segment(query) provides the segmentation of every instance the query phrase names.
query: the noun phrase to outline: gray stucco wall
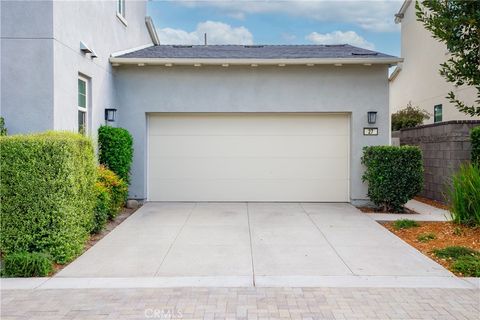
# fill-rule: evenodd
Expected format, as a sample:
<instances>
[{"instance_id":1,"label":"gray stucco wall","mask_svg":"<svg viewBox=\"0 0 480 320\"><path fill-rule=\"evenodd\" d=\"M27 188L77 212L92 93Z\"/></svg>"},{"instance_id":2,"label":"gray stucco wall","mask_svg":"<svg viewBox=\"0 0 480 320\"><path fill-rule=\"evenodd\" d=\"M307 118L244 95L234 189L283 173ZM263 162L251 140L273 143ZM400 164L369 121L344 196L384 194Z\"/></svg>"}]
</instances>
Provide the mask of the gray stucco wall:
<instances>
[{"instance_id":1,"label":"gray stucco wall","mask_svg":"<svg viewBox=\"0 0 480 320\"><path fill-rule=\"evenodd\" d=\"M351 114L351 165L350 195L353 202L366 200L366 187L361 180L363 169L360 162L363 147L369 145L388 145L390 140L389 119L387 66L319 66L311 67L303 66L271 67L262 66L255 68L245 66L223 68L218 66L196 68L185 66L164 67L148 66L143 67L129 66L116 67L115 78L119 115L118 125L127 129L133 134L135 149L130 196L136 198L145 198L147 193L146 186L146 152L147 114L154 112L345 112ZM378 111L377 122L374 126L379 128L379 136L363 136L363 128L367 126L367 111Z\"/></svg>"},{"instance_id":2,"label":"gray stucco wall","mask_svg":"<svg viewBox=\"0 0 480 320\"><path fill-rule=\"evenodd\" d=\"M114 92L112 68L108 60L110 55L115 52L149 44L151 40L145 25L146 1L126 0L126 18L128 26L124 25L116 16L116 0L110 1L1 1L1 42L1 114L5 117L6 125L10 133L36 132L51 129L77 131L77 78L80 73L90 79L91 91L90 108L88 116L90 133L95 136L98 127L104 123L104 108L116 106ZM92 59L80 51L81 40L97 53L98 58Z\"/></svg>"},{"instance_id":3,"label":"gray stucco wall","mask_svg":"<svg viewBox=\"0 0 480 320\"><path fill-rule=\"evenodd\" d=\"M53 128L53 63L53 6L53 1L20 2L16 1L1 1L1 59L0 72L1 76L0 107L0 114L5 117L9 133L32 132L45 130Z\"/></svg>"}]
</instances>

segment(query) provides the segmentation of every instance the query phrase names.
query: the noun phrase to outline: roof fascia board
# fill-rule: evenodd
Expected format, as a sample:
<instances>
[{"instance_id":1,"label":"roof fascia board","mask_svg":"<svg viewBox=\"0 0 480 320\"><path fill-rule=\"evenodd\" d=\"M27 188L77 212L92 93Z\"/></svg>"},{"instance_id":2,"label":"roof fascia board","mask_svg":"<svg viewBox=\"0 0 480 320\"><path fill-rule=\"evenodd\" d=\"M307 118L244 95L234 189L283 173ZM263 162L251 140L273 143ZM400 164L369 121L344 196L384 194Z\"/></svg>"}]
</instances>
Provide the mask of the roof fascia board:
<instances>
[{"instance_id":1,"label":"roof fascia board","mask_svg":"<svg viewBox=\"0 0 480 320\"><path fill-rule=\"evenodd\" d=\"M152 43L144 45L141 46L128 49L120 51L115 52L110 55L111 58L117 57L122 55L126 54L140 50L150 47L154 46L154 44Z\"/></svg>"},{"instance_id":2,"label":"roof fascia board","mask_svg":"<svg viewBox=\"0 0 480 320\"><path fill-rule=\"evenodd\" d=\"M395 65L398 63L403 61L403 58L390 57L386 58L316 58L294 59L234 59L230 58L224 59L198 58L191 59L187 58L124 58L112 56L109 61L113 64L134 64L157 65L171 64L174 65L192 65L196 64L207 65L220 65L224 64L235 65L250 65L254 64L261 65L276 65L280 64L291 65L297 65L312 64L317 65L340 64L382 64Z\"/></svg>"}]
</instances>

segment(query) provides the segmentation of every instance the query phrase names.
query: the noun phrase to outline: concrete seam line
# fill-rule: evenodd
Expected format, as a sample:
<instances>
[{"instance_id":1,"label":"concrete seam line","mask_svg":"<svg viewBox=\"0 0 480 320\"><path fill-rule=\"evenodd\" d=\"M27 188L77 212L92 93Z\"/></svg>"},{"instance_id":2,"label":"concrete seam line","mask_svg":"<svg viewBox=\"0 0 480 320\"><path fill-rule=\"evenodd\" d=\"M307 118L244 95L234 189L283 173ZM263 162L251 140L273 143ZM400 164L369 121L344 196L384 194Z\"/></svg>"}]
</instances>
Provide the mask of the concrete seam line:
<instances>
[{"instance_id":1,"label":"concrete seam line","mask_svg":"<svg viewBox=\"0 0 480 320\"><path fill-rule=\"evenodd\" d=\"M196 201L194 205L188 214L187 218L178 232L168 249L161 262L154 275L155 276L157 276L160 271L160 269L171 250L176 241L186 225L191 216L196 208L198 203Z\"/></svg>"},{"instance_id":2,"label":"concrete seam line","mask_svg":"<svg viewBox=\"0 0 480 320\"><path fill-rule=\"evenodd\" d=\"M254 263L253 248L252 237L250 220L249 211L249 204L250 203L246 202L247 214L248 225L249 231L250 249L251 257L252 275L252 280L254 288L255 286L255 270Z\"/></svg>"},{"instance_id":3,"label":"concrete seam line","mask_svg":"<svg viewBox=\"0 0 480 320\"><path fill-rule=\"evenodd\" d=\"M305 209L302 203L299 203L300 206L307 217L315 227L322 235L325 239L328 244L339 258L353 275L355 275L355 274L352 269L351 269L340 255L335 248L328 239L318 226L313 220Z\"/></svg>"}]
</instances>

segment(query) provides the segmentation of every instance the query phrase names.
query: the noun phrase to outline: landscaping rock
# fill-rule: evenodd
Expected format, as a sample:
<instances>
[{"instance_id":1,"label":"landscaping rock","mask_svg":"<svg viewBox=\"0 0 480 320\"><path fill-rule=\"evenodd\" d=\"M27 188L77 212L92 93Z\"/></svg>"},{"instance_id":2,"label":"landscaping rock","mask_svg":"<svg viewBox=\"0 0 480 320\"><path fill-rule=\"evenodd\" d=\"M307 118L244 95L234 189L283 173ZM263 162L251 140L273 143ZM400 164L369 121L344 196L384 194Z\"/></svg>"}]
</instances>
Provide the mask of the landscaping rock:
<instances>
[{"instance_id":1,"label":"landscaping rock","mask_svg":"<svg viewBox=\"0 0 480 320\"><path fill-rule=\"evenodd\" d=\"M127 208L132 209L137 209L139 206L139 202L137 200L131 199L127 201L126 206Z\"/></svg>"}]
</instances>

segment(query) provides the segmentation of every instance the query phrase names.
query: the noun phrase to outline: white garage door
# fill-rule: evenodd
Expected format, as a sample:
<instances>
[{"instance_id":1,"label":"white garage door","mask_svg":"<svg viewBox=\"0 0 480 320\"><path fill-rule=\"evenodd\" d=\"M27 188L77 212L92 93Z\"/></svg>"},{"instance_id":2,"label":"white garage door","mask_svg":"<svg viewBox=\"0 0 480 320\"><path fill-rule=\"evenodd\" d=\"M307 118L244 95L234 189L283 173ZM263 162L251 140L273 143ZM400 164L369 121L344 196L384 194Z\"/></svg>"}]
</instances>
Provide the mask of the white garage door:
<instances>
[{"instance_id":1,"label":"white garage door","mask_svg":"<svg viewBox=\"0 0 480 320\"><path fill-rule=\"evenodd\" d=\"M151 201L349 201L349 116L344 114L228 114L203 113L205 114L151 114L148 121L148 197Z\"/></svg>"}]
</instances>

